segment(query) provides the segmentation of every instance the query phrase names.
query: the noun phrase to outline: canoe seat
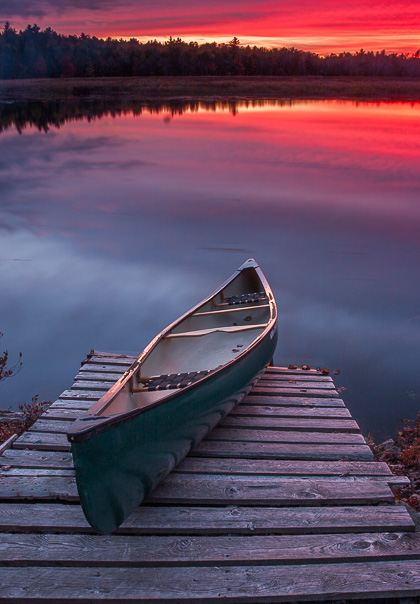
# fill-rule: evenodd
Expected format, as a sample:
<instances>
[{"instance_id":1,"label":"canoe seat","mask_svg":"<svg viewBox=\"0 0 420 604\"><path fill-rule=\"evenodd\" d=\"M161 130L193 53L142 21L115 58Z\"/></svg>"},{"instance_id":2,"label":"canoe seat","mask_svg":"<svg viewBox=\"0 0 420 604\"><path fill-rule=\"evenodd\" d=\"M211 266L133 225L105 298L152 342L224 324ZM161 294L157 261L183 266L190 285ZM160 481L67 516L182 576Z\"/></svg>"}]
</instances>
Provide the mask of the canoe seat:
<instances>
[{"instance_id":1,"label":"canoe seat","mask_svg":"<svg viewBox=\"0 0 420 604\"><path fill-rule=\"evenodd\" d=\"M212 372L215 370L203 370L205 371L200 371L172 374L163 374L158 376L146 377L144 378L140 377L139 382L144 385L142 390L146 391L151 391L183 388L195 382Z\"/></svg>"},{"instance_id":2,"label":"canoe seat","mask_svg":"<svg viewBox=\"0 0 420 604\"><path fill-rule=\"evenodd\" d=\"M257 292L255 293L249 293L231 296L225 299L225 303L229 305L243 304L260 301L266 299L266 294L263 292Z\"/></svg>"}]
</instances>

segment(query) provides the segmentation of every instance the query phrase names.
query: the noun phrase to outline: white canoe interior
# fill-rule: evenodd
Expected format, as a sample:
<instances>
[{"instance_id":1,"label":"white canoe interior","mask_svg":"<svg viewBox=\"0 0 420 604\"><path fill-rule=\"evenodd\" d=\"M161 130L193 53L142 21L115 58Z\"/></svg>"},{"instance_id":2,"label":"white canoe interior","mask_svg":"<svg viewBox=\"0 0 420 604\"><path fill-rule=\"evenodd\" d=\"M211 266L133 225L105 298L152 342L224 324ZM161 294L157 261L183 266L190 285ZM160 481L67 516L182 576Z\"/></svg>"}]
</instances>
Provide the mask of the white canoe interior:
<instances>
[{"instance_id":1,"label":"white canoe interior","mask_svg":"<svg viewBox=\"0 0 420 604\"><path fill-rule=\"evenodd\" d=\"M230 362L240 355L264 332L269 322L274 320L276 312L274 299L268 285L257 264L253 261L248 261L233 278L229 281L214 295L196 307L186 315L161 332L139 357L138 365L131 379L122 387L118 387L118 383L90 410L90 414L104 415L109 416L145 406L170 395L178 390L171 385L170 389L147 390L149 380L155 376L213 370Z\"/></svg>"}]
</instances>

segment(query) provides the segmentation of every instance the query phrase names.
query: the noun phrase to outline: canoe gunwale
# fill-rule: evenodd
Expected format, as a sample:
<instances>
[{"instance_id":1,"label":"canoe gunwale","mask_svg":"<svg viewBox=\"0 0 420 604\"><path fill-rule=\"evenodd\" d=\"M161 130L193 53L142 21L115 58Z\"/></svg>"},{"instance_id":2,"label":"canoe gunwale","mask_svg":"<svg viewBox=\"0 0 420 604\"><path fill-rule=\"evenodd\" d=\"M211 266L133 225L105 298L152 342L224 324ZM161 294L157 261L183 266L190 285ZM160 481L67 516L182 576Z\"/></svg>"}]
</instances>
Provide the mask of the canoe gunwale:
<instances>
[{"instance_id":1,"label":"canoe gunwale","mask_svg":"<svg viewBox=\"0 0 420 604\"><path fill-rule=\"evenodd\" d=\"M150 410L165 404L175 399L182 394L198 389L206 382L216 379L225 372L229 370L255 351L258 346L268 337L273 338L277 330L277 311L275 301L270 287L258 264L251 258L238 268L227 280L205 299L189 310L179 318L161 331L148 345L132 365L101 399L79 418L74 423L67 434L67 438L70 443L81 442L87 440L96 434L107 431L131 420ZM260 279L267 297L270 310L270 317L263 331L236 357L195 382L181 389L176 390L164 397L145 406L117 414L108 416L98 414L107 408L119 393L134 377L142 362L165 336L170 331L181 322L196 312L218 294L234 280L241 271L252 267Z\"/></svg>"}]
</instances>

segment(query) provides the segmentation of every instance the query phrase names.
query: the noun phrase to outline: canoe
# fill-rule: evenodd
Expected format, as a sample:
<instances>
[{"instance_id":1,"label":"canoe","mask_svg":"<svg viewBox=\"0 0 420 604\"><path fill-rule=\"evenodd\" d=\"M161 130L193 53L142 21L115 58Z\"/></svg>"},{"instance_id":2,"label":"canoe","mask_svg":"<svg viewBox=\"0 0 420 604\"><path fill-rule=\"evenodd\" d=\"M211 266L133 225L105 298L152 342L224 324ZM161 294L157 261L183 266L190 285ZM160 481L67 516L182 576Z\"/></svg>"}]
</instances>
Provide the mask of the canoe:
<instances>
[{"instance_id":1,"label":"canoe","mask_svg":"<svg viewBox=\"0 0 420 604\"><path fill-rule=\"evenodd\" d=\"M74 422L67 435L72 452L80 501L87 520L97 532L105 534L114 531L142 501L188 453L250 390L272 359L277 341L277 311L273 294L258 264L251 258L213 293L157 335L128 370L90 410Z\"/></svg>"}]
</instances>

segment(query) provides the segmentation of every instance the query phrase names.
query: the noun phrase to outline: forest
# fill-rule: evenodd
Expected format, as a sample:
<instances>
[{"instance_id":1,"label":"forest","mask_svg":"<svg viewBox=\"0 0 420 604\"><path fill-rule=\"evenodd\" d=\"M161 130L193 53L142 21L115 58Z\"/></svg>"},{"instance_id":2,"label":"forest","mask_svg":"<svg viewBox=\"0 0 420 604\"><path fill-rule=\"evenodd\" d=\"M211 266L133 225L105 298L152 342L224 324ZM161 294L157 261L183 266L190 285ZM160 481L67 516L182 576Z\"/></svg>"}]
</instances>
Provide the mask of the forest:
<instances>
[{"instance_id":1,"label":"forest","mask_svg":"<svg viewBox=\"0 0 420 604\"><path fill-rule=\"evenodd\" d=\"M42 30L35 23L18 32L7 21L0 33L0 79L97 77L136 76L331 76L420 77L420 50L411 54L388 53L384 50L377 52L361 50L355 53L344 52L323 57L314 53L293 48L270 48L242 45L236 36L228 44L185 42L179 38L169 38L165 43L154 40L142 43L135 38L129 40L108 38L102 39L82 33L78 35L62 35L49 28Z\"/></svg>"}]
</instances>

